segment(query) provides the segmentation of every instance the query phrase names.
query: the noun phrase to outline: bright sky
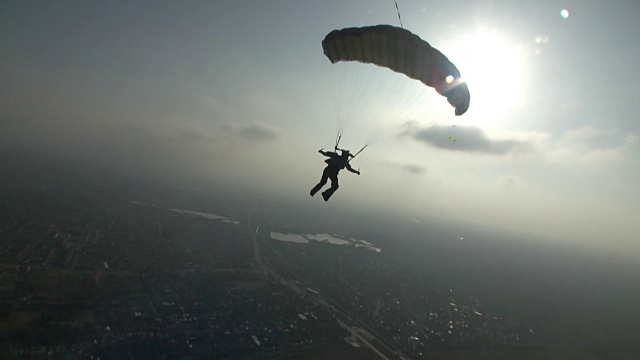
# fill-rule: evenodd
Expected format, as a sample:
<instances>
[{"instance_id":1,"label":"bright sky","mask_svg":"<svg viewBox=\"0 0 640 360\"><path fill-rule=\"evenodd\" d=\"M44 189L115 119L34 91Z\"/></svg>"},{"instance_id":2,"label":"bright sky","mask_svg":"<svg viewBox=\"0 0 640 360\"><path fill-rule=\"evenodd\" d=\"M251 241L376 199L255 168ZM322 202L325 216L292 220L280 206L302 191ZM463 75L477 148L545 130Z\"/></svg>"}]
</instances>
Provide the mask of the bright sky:
<instances>
[{"instance_id":1,"label":"bright sky","mask_svg":"<svg viewBox=\"0 0 640 360\"><path fill-rule=\"evenodd\" d=\"M0 136L2 148L23 147L57 153L119 170L195 183L219 182L293 200L311 211L325 206L344 212L376 207L422 219L435 219L509 230L599 251L640 256L640 146L640 126L636 109L640 94L640 49L638 43L640 1L577 1L420 1L398 0L404 26L439 49L458 67L470 87L471 103L468 113L456 118L445 99L409 79L380 68L362 65L363 76L352 66L331 65L322 52L321 41L329 31L346 27L399 23L393 0L267 1L123 1L93 2L63 1L7 1L0 5ZM383 135L352 162L363 174L341 173L341 188L328 203L307 194L319 178L324 164L318 148L332 148L339 119L346 127L341 145L356 151L374 135Z\"/></svg>"}]
</instances>

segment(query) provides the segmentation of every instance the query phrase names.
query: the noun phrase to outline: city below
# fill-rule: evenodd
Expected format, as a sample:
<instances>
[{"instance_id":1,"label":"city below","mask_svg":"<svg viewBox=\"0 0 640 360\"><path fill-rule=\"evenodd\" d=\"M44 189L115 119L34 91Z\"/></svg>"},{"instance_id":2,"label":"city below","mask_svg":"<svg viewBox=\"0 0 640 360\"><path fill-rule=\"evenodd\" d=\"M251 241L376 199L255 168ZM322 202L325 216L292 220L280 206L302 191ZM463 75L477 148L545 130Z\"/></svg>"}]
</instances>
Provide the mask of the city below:
<instances>
[{"instance_id":1,"label":"city below","mask_svg":"<svg viewBox=\"0 0 640 360\"><path fill-rule=\"evenodd\" d=\"M496 306L490 290L470 291L483 279L469 275L475 261L485 256L469 248L470 243L452 242L448 251L431 246L428 254L416 243L393 247L393 239L369 238L365 232L353 234L296 219L284 223L275 213L252 206L230 206L183 198L188 196L155 193L139 185L130 186L99 176L76 177L53 173L44 187L39 180L16 182L5 176L0 217L0 335L0 351L9 358L148 359L422 359L525 358L529 355L582 359L598 358L579 337L569 346L553 346L553 328L574 337L564 321L541 329L548 319L515 317L514 307ZM460 249L473 254L468 258Z\"/></svg>"},{"instance_id":2,"label":"city below","mask_svg":"<svg viewBox=\"0 0 640 360\"><path fill-rule=\"evenodd\" d=\"M5 351L17 357L55 357L71 355L81 358L260 358L309 357L328 352L339 358L426 358L431 351L453 347L478 347L523 344L531 330L500 315L488 313L478 299L458 294L455 289L435 287L417 273L402 273L380 257L385 251L366 241L324 235L293 235L273 224L261 224L251 218L238 219L199 211L160 207L137 200L115 200L82 192L67 194L49 188L22 195L32 203L21 211L3 211L0 227L2 322ZM307 240L290 242L297 237Z\"/></svg>"}]
</instances>

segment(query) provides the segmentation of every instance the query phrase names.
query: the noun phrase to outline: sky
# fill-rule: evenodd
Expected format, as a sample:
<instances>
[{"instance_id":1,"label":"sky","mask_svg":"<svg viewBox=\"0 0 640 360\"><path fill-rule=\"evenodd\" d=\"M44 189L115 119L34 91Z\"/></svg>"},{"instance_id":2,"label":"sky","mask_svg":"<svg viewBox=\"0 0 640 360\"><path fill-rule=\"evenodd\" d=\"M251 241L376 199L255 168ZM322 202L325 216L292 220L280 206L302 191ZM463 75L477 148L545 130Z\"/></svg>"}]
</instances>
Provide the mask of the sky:
<instances>
[{"instance_id":1,"label":"sky","mask_svg":"<svg viewBox=\"0 0 640 360\"><path fill-rule=\"evenodd\" d=\"M239 189L289 200L310 211L329 207L342 212L378 209L416 219L494 228L591 251L637 259L640 255L640 189L640 126L636 109L640 94L640 48L638 44L640 3L634 0L610 2L596 0L444 1L397 0L403 26L443 52L458 68L472 92L469 112L457 118L444 98L419 83L384 69L362 64L331 64L322 52L321 41L333 29L381 24L400 25L393 0L261 1L42 1L3 1L0 8L0 140L3 151L29 150L89 163L110 170L147 178L167 179L186 186L218 184L216 191ZM322 173L324 159L316 150L333 148L338 128L343 134L340 146L356 150L370 144L352 163L363 175L341 172L340 189L328 203L307 194Z\"/></svg>"}]
</instances>

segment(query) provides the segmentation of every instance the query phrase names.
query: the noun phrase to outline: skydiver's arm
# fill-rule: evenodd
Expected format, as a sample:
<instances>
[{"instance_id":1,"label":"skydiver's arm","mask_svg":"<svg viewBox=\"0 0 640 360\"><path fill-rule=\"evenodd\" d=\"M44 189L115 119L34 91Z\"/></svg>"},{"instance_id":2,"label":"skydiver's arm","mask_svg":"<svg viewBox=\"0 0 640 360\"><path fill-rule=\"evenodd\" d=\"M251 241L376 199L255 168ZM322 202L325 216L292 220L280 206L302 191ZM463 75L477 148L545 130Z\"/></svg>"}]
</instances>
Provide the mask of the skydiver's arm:
<instances>
[{"instance_id":1,"label":"skydiver's arm","mask_svg":"<svg viewBox=\"0 0 640 360\"><path fill-rule=\"evenodd\" d=\"M318 151L318 152L327 157L333 157L331 156L336 155L336 153L327 151L323 151L322 149Z\"/></svg>"},{"instance_id":2,"label":"skydiver's arm","mask_svg":"<svg viewBox=\"0 0 640 360\"><path fill-rule=\"evenodd\" d=\"M359 175L360 175L360 171L359 170L355 170L348 164L347 163L346 168L347 170L353 173L355 173Z\"/></svg>"}]
</instances>

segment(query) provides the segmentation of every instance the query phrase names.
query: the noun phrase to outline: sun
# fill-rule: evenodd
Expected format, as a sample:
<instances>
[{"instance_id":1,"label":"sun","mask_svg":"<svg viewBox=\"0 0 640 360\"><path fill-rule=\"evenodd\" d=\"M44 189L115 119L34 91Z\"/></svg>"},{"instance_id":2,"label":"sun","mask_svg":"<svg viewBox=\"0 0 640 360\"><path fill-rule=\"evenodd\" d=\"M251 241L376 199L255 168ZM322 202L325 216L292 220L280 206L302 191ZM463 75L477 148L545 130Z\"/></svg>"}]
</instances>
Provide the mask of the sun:
<instances>
[{"instance_id":1,"label":"sun","mask_svg":"<svg viewBox=\"0 0 640 360\"><path fill-rule=\"evenodd\" d=\"M523 98L522 89L525 78L524 47L520 44L514 43L494 30L479 30L463 38L451 50L451 58L458 68L469 87L472 99L468 114L468 120L478 123L487 124L498 121L507 111L517 105Z\"/></svg>"}]
</instances>

